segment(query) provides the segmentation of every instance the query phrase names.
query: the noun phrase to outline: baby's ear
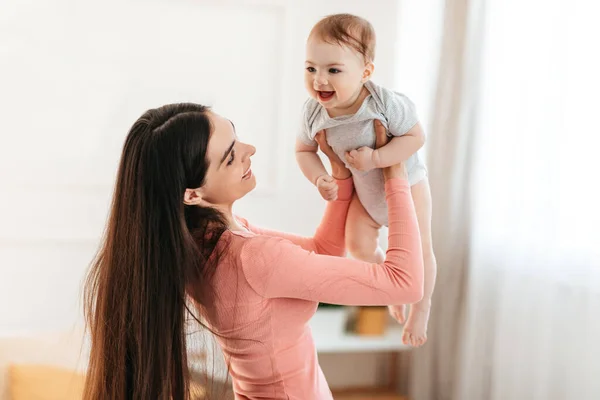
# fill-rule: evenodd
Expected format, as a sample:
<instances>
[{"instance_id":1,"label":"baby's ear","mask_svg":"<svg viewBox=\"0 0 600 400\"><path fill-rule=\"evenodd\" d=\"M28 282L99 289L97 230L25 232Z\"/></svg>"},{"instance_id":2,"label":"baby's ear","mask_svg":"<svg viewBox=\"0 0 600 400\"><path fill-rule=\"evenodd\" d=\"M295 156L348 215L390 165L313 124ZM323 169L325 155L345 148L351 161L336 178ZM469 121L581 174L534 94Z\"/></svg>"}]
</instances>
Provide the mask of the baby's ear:
<instances>
[{"instance_id":1,"label":"baby's ear","mask_svg":"<svg viewBox=\"0 0 600 400\"><path fill-rule=\"evenodd\" d=\"M371 79L372 76L374 72L374 68L375 68L373 63L369 61L369 62L366 63L362 78L362 83L364 83Z\"/></svg>"}]
</instances>

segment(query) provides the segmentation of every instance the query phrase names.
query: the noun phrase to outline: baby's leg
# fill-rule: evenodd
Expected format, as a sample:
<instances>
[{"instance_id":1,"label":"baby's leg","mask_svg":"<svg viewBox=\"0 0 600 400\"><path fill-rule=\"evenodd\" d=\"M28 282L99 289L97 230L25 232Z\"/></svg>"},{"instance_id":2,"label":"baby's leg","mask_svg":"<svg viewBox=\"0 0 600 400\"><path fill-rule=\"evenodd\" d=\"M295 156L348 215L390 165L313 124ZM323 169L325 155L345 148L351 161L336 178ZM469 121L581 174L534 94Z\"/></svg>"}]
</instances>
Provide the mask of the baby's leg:
<instances>
[{"instance_id":1,"label":"baby's leg","mask_svg":"<svg viewBox=\"0 0 600 400\"><path fill-rule=\"evenodd\" d=\"M378 244L379 229L382 227L372 219L355 194L349 207L346 228L346 235L347 247L352 256L363 261L378 263L382 263L386 260L384 253ZM397 306L389 306L389 312L399 323L405 323L405 305L399 305Z\"/></svg>"},{"instance_id":2,"label":"baby's leg","mask_svg":"<svg viewBox=\"0 0 600 400\"><path fill-rule=\"evenodd\" d=\"M422 300L417 303L411 305L408 319L404 327L403 339L403 343L415 346L421 346L426 342L427 338L426 334L431 304L431 300L435 284L437 269L436 259L433 250L432 244L431 225L432 203L430 189L428 180L424 179L411 187L412 196L416 212L421 236L424 264L424 295Z\"/></svg>"},{"instance_id":3,"label":"baby's leg","mask_svg":"<svg viewBox=\"0 0 600 400\"><path fill-rule=\"evenodd\" d=\"M379 230L381 226L375 222L365 209L355 194L351 201L348 212L346 226L346 245L351 255L355 258L363 261L377 263L383 263L385 258L383 251L379 248L378 241Z\"/></svg>"}]
</instances>

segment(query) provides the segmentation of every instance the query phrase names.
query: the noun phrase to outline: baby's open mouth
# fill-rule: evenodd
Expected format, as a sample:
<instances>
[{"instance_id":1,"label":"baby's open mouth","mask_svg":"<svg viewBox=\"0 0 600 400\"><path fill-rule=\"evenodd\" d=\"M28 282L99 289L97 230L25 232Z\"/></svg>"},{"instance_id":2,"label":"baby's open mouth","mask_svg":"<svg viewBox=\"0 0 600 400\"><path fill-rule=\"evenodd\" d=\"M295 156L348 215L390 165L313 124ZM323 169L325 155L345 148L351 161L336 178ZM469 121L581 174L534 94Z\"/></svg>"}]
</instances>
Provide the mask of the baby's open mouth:
<instances>
[{"instance_id":1,"label":"baby's open mouth","mask_svg":"<svg viewBox=\"0 0 600 400\"><path fill-rule=\"evenodd\" d=\"M329 100L334 96L335 92L336 91L318 91L318 95L321 100L325 101Z\"/></svg>"}]
</instances>

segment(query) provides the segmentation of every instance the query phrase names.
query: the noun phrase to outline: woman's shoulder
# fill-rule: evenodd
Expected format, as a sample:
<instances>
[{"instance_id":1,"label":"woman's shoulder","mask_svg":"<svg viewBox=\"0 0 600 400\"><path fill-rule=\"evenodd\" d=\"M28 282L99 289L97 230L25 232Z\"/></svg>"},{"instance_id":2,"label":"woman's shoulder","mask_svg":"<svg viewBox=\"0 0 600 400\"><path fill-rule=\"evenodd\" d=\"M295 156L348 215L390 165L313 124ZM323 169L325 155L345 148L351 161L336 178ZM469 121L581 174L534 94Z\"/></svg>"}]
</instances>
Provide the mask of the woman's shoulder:
<instances>
[{"instance_id":1,"label":"woman's shoulder","mask_svg":"<svg viewBox=\"0 0 600 400\"><path fill-rule=\"evenodd\" d=\"M234 217L244 230L229 230L229 234L236 243L238 249L241 254L253 258L260 257L272 259L273 255L280 254L285 247L293 244L290 240L284 237L285 233L259 229L250 224L248 220L236 214Z\"/></svg>"},{"instance_id":2,"label":"woman's shoulder","mask_svg":"<svg viewBox=\"0 0 600 400\"><path fill-rule=\"evenodd\" d=\"M223 277L234 270L240 272L238 279L242 277L246 281L255 289L267 282L275 269L281 264L282 257L286 252L285 245L281 244L282 239L265 235L242 231L234 231L230 230L223 234L227 248L225 259L231 268L225 268Z\"/></svg>"},{"instance_id":3,"label":"woman's shoulder","mask_svg":"<svg viewBox=\"0 0 600 400\"><path fill-rule=\"evenodd\" d=\"M228 253L236 258L243 264L270 263L276 260L284 252L286 247L292 243L283 238L256 233L249 231L235 231L231 230L226 233L228 237Z\"/></svg>"},{"instance_id":4,"label":"woman's shoulder","mask_svg":"<svg viewBox=\"0 0 600 400\"><path fill-rule=\"evenodd\" d=\"M227 252L232 253L243 253L245 246L254 249L258 249L265 246L268 246L273 238L269 236L263 235L245 229L243 230L228 230L222 235L226 238L227 246L231 249ZM266 249L261 249L262 251L266 251Z\"/></svg>"}]
</instances>

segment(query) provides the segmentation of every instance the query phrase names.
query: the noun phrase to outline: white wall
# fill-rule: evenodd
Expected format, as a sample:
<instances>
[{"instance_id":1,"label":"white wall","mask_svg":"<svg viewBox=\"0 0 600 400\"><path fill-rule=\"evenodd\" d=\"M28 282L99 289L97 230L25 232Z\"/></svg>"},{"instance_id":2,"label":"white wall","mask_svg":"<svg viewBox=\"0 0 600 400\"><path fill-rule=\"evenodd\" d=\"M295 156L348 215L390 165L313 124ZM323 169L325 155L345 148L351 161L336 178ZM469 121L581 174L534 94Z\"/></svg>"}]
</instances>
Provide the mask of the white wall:
<instances>
[{"instance_id":1,"label":"white wall","mask_svg":"<svg viewBox=\"0 0 600 400\"><path fill-rule=\"evenodd\" d=\"M80 301L81 282L102 233L122 142L131 124L146 109L170 102L189 101L211 104L217 111L233 120L242 139L258 146L253 166L258 180L258 190L239 203L236 211L258 224L309 235L318 222L324 205L315 189L301 176L293 157L293 144L302 102L306 96L302 82L305 38L311 27L321 16L336 12L352 12L371 20L378 34L376 82L394 87L397 55L398 0L379 0L375 2L332 0L325 1L241 0L223 2L180 0L78 2L65 0L49 2L8 0L0 5L0 334L68 329L81 322Z\"/></svg>"}]
</instances>

